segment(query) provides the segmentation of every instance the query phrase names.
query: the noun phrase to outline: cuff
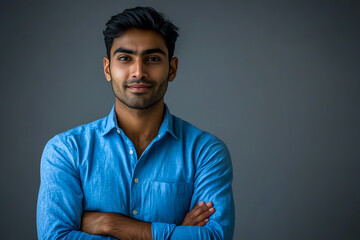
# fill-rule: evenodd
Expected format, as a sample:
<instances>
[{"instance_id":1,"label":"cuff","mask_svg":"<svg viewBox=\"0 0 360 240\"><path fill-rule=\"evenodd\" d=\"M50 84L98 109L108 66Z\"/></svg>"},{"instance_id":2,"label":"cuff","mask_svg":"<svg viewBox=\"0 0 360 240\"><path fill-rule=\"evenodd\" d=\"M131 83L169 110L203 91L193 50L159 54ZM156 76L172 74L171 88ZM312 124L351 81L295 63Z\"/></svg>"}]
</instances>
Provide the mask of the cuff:
<instances>
[{"instance_id":1,"label":"cuff","mask_svg":"<svg viewBox=\"0 0 360 240\"><path fill-rule=\"evenodd\" d=\"M152 233L153 240L166 240L170 239L170 237L176 226L175 224L170 224L157 222L153 222L151 225Z\"/></svg>"}]
</instances>

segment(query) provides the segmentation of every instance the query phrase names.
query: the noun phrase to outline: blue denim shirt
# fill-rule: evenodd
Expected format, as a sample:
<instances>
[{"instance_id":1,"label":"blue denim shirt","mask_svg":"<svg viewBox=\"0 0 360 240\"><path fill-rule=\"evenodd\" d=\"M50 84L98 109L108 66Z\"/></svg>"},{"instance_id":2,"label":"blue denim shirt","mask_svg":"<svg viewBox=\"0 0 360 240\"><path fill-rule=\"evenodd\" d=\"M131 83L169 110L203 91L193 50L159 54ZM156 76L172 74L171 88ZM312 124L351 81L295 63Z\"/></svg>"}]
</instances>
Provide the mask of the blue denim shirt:
<instances>
[{"instance_id":1,"label":"blue denim shirt","mask_svg":"<svg viewBox=\"0 0 360 240\"><path fill-rule=\"evenodd\" d=\"M209 133L200 130L186 122L172 115L166 106L163 121L157 136L138 159L133 143L117 125L116 115L114 107L109 115L104 118L57 135L48 142L44 150L41 161L41 182L38 199L37 212L38 239L116 239L109 236L90 235L80 231L82 212L87 211L112 212L122 214L142 221L151 222L153 239L232 239L234 228L234 205L232 191L232 167L229 153L224 143ZM191 226L179 226L187 213L200 201L212 201L216 210L205 227Z\"/></svg>"}]
</instances>

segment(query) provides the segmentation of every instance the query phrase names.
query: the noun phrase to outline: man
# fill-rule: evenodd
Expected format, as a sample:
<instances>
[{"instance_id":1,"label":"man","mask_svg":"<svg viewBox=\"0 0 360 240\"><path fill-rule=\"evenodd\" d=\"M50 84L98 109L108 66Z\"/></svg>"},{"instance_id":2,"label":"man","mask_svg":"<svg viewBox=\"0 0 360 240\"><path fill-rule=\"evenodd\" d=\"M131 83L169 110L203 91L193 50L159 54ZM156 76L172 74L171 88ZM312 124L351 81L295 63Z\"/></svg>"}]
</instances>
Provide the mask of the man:
<instances>
[{"instance_id":1,"label":"man","mask_svg":"<svg viewBox=\"0 0 360 240\"><path fill-rule=\"evenodd\" d=\"M215 137L170 114L164 102L164 97L168 83L174 80L177 70L178 60L173 54L179 29L152 8L137 7L133 9L128 9L110 19L104 32L107 55L104 59L104 71L106 79L110 82L116 98L114 107L108 116L95 122L78 127L56 136L48 142L44 150L41 163L41 182L38 200L37 221L39 239L228 239L232 239L234 227L234 206L231 186L232 174L230 155L224 143Z\"/></svg>"}]
</instances>

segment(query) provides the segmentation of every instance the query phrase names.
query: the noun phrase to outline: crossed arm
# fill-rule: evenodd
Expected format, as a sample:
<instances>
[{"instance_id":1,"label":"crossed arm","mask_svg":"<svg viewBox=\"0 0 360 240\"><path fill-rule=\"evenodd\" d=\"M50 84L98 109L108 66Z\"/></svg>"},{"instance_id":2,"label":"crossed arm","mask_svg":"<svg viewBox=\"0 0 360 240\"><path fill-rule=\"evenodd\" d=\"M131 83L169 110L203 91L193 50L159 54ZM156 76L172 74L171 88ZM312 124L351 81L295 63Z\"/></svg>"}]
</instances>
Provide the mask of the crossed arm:
<instances>
[{"instance_id":1,"label":"crossed arm","mask_svg":"<svg viewBox=\"0 0 360 240\"><path fill-rule=\"evenodd\" d=\"M195 206L185 217L181 225L163 222L143 222L129 218L121 214L109 213L83 212L83 205L84 197L80 179L77 170L77 164L72 152L60 139L56 138L48 143L43 155L41 163L41 182L38 200L37 217L38 235L39 239L53 239L112 240L116 238L125 239L130 238L137 239L157 239L161 240L168 239L232 239L234 224L234 208L231 187L232 172L230 158L226 149L222 147L218 151L210 153L205 151L194 176L194 189L190 206ZM212 201L209 206L199 201ZM213 208L211 204L216 207L216 213Z\"/></svg>"},{"instance_id":2,"label":"crossed arm","mask_svg":"<svg viewBox=\"0 0 360 240\"><path fill-rule=\"evenodd\" d=\"M93 235L98 235L111 236L120 239L124 240L129 239L138 239L145 240L152 239L151 224L146 222L136 220L125 216L120 214L112 213L88 212L84 212L82 216L81 227L81 231ZM187 213L182 223L182 226L205 226L209 220L208 218L215 212L212 202L205 203L202 201L194 207L191 211Z\"/></svg>"}]
</instances>

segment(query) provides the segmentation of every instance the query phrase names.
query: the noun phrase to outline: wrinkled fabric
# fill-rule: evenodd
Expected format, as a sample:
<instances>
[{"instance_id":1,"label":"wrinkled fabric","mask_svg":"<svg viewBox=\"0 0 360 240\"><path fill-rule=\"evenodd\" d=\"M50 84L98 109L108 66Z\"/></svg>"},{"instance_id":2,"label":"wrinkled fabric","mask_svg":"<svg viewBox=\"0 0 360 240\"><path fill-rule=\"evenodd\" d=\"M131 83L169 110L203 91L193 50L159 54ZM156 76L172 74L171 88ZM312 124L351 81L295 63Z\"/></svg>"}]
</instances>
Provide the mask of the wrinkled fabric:
<instances>
[{"instance_id":1,"label":"wrinkled fabric","mask_svg":"<svg viewBox=\"0 0 360 240\"><path fill-rule=\"evenodd\" d=\"M44 150L41 161L41 181L37 209L37 226L39 239L116 239L109 236L90 235L80 231L82 211L115 212L143 221L152 222L152 239L232 239L234 228L234 205L232 191L232 168L230 155L224 143L215 137L170 114L169 109L165 106L164 118L157 136L138 159L134 145L118 126L114 107L107 117L57 135L48 142ZM200 201L212 201L216 210L205 227L189 226L180 226L186 214Z\"/></svg>"}]
</instances>

